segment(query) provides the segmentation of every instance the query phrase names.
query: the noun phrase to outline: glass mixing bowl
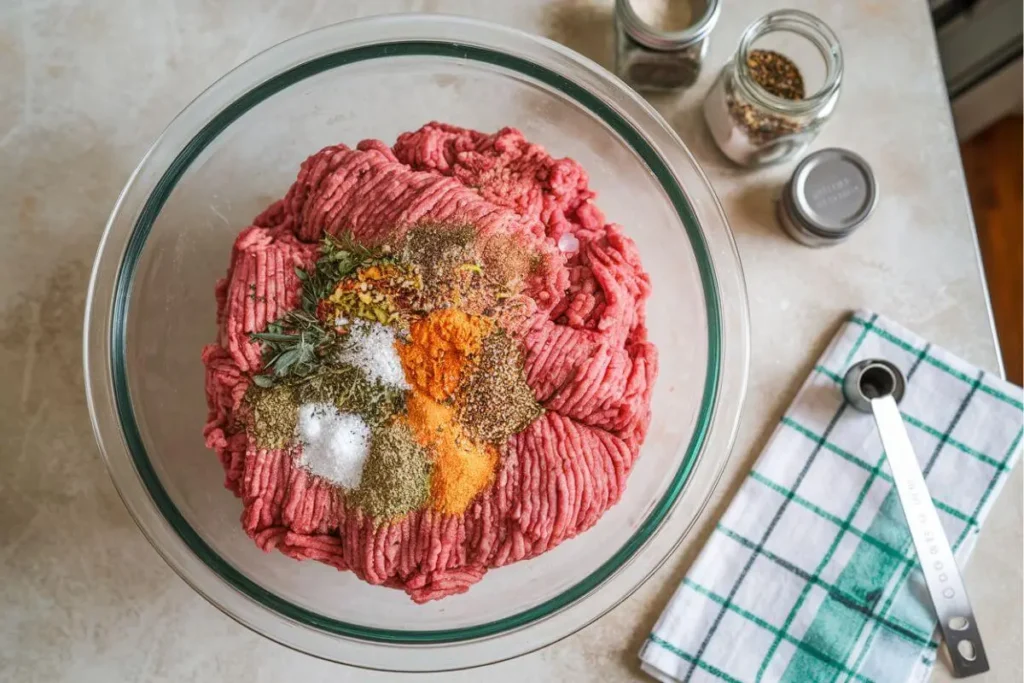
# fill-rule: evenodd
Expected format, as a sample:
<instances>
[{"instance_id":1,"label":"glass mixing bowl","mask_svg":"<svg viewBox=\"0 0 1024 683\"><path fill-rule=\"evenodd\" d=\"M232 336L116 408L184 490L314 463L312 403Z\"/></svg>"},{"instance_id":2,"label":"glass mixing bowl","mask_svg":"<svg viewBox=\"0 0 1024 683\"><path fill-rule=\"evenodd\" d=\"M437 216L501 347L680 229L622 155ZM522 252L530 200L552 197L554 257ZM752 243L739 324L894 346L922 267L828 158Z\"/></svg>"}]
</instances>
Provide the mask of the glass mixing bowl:
<instances>
[{"instance_id":1,"label":"glass mixing bowl","mask_svg":"<svg viewBox=\"0 0 1024 683\"><path fill-rule=\"evenodd\" d=\"M114 482L143 533L181 577L223 612L269 638L312 655L362 667L412 671L453 669L499 661L545 646L583 627L625 599L665 560L693 525L721 474L731 447L745 385L749 347L746 301L739 261L724 215L703 173L671 129L643 100L599 66L555 43L501 27L460 18L404 15L349 22L318 30L273 47L230 72L190 104L167 128L136 169L113 210L96 258L86 313L85 374L94 429ZM660 350L661 369L653 394L653 421L624 496L591 530L534 559L491 571L465 594L418 606L400 591L367 585L345 571L260 551L240 528L240 501L222 487L223 472L216 456L204 447L202 429L206 415L201 347L215 338L214 284L226 271L233 239L267 204L283 195L306 156L329 144L375 138L388 141L433 119L488 132L513 125L556 157L570 156L586 167L600 207L636 241L654 285L648 308L650 337Z\"/></svg>"}]
</instances>

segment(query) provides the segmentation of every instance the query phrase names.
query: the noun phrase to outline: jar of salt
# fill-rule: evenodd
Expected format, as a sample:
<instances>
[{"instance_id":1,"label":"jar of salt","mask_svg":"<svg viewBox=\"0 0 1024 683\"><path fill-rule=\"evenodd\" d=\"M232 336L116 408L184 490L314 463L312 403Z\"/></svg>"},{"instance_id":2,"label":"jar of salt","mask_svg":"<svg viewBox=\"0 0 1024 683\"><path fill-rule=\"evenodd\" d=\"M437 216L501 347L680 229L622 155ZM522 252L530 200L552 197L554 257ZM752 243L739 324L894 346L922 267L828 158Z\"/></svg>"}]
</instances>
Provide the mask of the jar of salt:
<instances>
[{"instance_id":1,"label":"jar of salt","mask_svg":"<svg viewBox=\"0 0 1024 683\"><path fill-rule=\"evenodd\" d=\"M733 57L722 69L704 102L704 116L715 143L729 159L742 166L761 166L789 160L802 152L832 115L839 98L843 73L843 57L838 38L828 26L810 14L795 10L782 10L766 15L747 28Z\"/></svg>"},{"instance_id":2,"label":"jar of salt","mask_svg":"<svg viewBox=\"0 0 1024 683\"><path fill-rule=\"evenodd\" d=\"M708 38L718 19L720 9L719 0L615 0L616 74L639 91L668 91L687 87L696 83L708 46Z\"/></svg>"}]
</instances>

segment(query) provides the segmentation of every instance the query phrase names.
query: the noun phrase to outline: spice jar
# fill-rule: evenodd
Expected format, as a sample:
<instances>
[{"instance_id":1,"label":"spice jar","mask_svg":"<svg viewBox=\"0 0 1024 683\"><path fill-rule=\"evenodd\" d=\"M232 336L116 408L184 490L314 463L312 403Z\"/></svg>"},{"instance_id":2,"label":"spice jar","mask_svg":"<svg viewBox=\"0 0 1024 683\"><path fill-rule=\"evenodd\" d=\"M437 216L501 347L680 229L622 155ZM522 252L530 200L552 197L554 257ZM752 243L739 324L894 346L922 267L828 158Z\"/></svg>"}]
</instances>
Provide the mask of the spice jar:
<instances>
[{"instance_id":1,"label":"spice jar","mask_svg":"<svg viewBox=\"0 0 1024 683\"><path fill-rule=\"evenodd\" d=\"M734 56L723 68L704 101L704 116L713 138L723 153L737 164L750 167L782 162L799 155L814 138L833 113L839 97L843 72L843 57L838 39L829 27L812 15L796 10L783 10L766 15L746 29Z\"/></svg>"},{"instance_id":2,"label":"spice jar","mask_svg":"<svg viewBox=\"0 0 1024 683\"><path fill-rule=\"evenodd\" d=\"M720 10L719 0L615 0L616 74L639 91L667 91L690 86L697 81L708 46L708 37L717 22Z\"/></svg>"},{"instance_id":3,"label":"spice jar","mask_svg":"<svg viewBox=\"0 0 1024 683\"><path fill-rule=\"evenodd\" d=\"M777 204L778 217L782 226L790 237L807 246L817 247L837 244L848 238L870 215L876 203L877 193L876 183L870 165L859 155L845 149L831 148L816 151L801 160L782 192Z\"/></svg>"}]
</instances>

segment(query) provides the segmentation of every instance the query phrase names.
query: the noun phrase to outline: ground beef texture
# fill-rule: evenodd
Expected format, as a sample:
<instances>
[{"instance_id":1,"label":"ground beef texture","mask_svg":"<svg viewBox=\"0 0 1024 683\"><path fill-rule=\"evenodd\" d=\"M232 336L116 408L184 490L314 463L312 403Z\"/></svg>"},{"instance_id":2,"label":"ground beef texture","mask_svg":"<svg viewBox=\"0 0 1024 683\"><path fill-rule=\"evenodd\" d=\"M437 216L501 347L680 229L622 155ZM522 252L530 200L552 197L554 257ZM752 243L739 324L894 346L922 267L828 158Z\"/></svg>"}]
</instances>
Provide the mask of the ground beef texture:
<instances>
[{"instance_id":1,"label":"ground beef texture","mask_svg":"<svg viewBox=\"0 0 1024 683\"><path fill-rule=\"evenodd\" d=\"M401 589L419 603L465 592L491 569L534 557L590 528L622 495L650 421L650 398L657 367L656 348L646 339L645 304L651 286L634 243L595 206L585 170L572 159L556 159L511 127L489 134L433 122L416 131L402 134L392 148L377 140L327 147L305 160L291 188L236 237L227 276L216 286L218 339L203 350L209 411L204 433L207 445L219 455L227 487L243 501L242 528L262 549L351 571L367 583ZM493 483L459 516L420 510L390 524L379 524L345 502L339 490L296 466L293 451L259 449L248 438L238 419L252 375L261 369L261 349L248 337L299 304L300 282L293 269L312 265L323 234L349 231L358 239L373 242L422 222L471 224L482 234L514 234L548 262L526 285L533 307L524 325L513 332L523 346L526 378L546 413L508 442ZM558 251L562 236L571 235L579 247L573 254Z\"/></svg>"}]
</instances>

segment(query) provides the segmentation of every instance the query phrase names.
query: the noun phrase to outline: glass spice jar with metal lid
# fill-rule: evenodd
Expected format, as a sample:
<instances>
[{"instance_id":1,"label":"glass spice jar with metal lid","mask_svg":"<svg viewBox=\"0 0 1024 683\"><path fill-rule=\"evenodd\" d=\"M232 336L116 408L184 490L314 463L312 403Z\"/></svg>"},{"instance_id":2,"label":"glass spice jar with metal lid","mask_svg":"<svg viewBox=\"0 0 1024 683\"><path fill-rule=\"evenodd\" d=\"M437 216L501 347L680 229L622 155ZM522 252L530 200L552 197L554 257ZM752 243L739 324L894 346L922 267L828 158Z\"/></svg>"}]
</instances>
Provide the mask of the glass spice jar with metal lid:
<instances>
[{"instance_id":1,"label":"glass spice jar with metal lid","mask_svg":"<svg viewBox=\"0 0 1024 683\"><path fill-rule=\"evenodd\" d=\"M647 91L669 91L691 86L696 82L709 45L708 38L718 19L720 11L719 0L615 0L616 74L636 89Z\"/></svg>"},{"instance_id":2,"label":"glass spice jar with metal lid","mask_svg":"<svg viewBox=\"0 0 1024 683\"><path fill-rule=\"evenodd\" d=\"M795 10L783 10L766 15L747 28L732 59L724 66L704 101L704 116L713 139L726 156L741 166L761 166L789 160L802 152L833 114L840 95L843 72L843 57L838 38L828 26L810 14Z\"/></svg>"}]
</instances>

